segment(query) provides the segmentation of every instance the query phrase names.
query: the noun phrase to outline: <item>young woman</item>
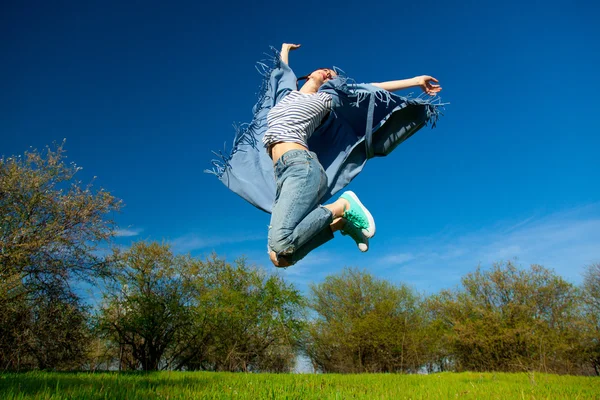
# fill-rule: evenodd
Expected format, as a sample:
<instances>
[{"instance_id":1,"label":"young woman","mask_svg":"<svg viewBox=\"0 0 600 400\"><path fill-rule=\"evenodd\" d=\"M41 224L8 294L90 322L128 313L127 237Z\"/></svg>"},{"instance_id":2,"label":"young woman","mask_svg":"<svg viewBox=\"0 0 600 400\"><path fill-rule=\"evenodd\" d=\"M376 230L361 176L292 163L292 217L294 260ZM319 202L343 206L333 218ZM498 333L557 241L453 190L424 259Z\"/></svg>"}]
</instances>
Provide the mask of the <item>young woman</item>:
<instances>
[{"instance_id":1,"label":"young woman","mask_svg":"<svg viewBox=\"0 0 600 400\"><path fill-rule=\"evenodd\" d=\"M268 237L269 257L276 267L286 267L292 265L304 257L311 251L333 238L336 231L351 236L363 252L368 251L369 241L375 233L375 222L371 214L352 191L346 191L332 204L318 205L327 188L327 176L315 153L308 149L308 139L333 108L331 94L318 90L323 84L337 76L333 69L321 68L304 77L306 81L299 90L292 90L269 111L267 118L268 127L262 141L274 164L276 191ZM435 78L426 75L408 79L371 84L389 92L416 86L421 87L425 93L434 96L441 90ZM301 45L284 43L280 53L281 61L289 66L289 52L298 49Z\"/></svg>"}]
</instances>

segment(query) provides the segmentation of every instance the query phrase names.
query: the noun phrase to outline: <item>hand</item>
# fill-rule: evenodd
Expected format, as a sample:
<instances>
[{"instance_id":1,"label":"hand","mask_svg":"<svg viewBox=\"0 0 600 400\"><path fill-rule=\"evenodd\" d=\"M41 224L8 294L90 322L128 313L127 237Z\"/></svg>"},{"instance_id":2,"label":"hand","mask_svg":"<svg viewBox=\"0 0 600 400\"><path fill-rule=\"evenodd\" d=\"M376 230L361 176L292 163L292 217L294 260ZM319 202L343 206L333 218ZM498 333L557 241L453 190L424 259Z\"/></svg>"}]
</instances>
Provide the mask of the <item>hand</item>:
<instances>
[{"instance_id":1,"label":"hand","mask_svg":"<svg viewBox=\"0 0 600 400\"><path fill-rule=\"evenodd\" d=\"M298 49L301 45L299 44L294 44L284 43L282 46L282 52L285 51L289 51Z\"/></svg>"},{"instance_id":2,"label":"hand","mask_svg":"<svg viewBox=\"0 0 600 400\"><path fill-rule=\"evenodd\" d=\"M441 86L434 83L438 83L438 80L430 76L424 75L416 77L416 81L418 86L420 86L423 91L429 95L434 96L442 90Z\"/></svg>"}]
</instances>

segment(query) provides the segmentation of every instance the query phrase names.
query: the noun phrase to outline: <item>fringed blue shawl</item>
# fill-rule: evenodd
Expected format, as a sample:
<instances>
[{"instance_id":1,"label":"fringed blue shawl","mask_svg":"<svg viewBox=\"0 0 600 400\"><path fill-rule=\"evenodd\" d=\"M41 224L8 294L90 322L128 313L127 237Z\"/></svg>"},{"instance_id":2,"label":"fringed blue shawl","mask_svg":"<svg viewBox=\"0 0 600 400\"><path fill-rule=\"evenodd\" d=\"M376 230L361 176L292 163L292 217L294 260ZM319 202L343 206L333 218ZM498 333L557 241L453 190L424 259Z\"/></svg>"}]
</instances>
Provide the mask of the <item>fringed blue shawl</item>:
<instances>
[{"instance_id":1,"label":"fringed blue shawl","mask_svg":"<svg viewBox=\"0 0 600 400\"><path fill-rule=\"evenodd\" d=\"M402 97L369 84L354 84L338 70L338 77L327 82L319 90L332 94L332 111L324 122L311 136L308 143L310 150L316 153L328 176L328 192L319 202L324 202L346 186L360 173L368 159L378 156L386 156L397 146L425 125L435 126L443 105L437 97L433 100L421 96L416 98ZM218 160L212 160L213 169L205 172L213 173L230 189L261 210L270 213L275 197L275 184L273 163L262 144L262 138L267 128L267 114L273 106L292 90L296 90L296 76L287 64L282 62L277 51L273 48L273 55L269 61L258 63L257 68L264 77L257 102L253 109L253 118L250 123L238 126L231 153L217 152Z\"/></svg>"}]
</instances>

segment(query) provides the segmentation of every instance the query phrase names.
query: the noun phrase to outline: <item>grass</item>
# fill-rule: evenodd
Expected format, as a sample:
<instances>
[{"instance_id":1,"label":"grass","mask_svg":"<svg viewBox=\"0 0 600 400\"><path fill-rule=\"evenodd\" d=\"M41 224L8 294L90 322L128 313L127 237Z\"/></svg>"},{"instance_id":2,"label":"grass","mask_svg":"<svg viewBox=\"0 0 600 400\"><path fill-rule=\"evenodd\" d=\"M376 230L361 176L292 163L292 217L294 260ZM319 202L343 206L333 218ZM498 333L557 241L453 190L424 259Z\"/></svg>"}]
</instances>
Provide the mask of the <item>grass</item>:
<instances>
[{"instance_id":1,"label":"grass","mask_svg":"<svg viewBox=\"0 0 600 400\"><path fill-rule=\"evenodd\" d=\"M0 400L33 399L55 400L64 399L270 399L479 399L600 399L600 377L561 376L537 373L446 373L427 375L368 374L356 375L329 374L325 375L279 374L246 374L195 372L118 373L71 373L32 372L0 374Z\"/></svg>"}]
</instances>

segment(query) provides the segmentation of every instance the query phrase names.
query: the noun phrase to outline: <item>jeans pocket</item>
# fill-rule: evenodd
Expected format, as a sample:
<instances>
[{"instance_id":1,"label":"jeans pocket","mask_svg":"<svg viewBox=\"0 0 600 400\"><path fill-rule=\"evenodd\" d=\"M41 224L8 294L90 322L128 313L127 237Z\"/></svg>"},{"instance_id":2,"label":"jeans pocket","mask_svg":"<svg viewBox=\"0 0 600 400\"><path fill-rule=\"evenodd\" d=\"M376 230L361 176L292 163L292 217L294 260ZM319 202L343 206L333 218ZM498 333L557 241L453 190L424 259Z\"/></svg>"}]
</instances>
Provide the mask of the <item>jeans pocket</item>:
<instances>
[{"instance_id":1,"label":"jeans pocket","mask_svg":"<svg viewBox=\"0 0 600 400\"><path fill-rule=\"evenodd\" d=\"M297 159L291 159L293 160L289 160L285 165L285 168L295 167L299 166L308 165L311 163L307 160Z\"/></svg>"},{"instance_id":2,"label":"jeans pocket","mask_svg":"<svg viewBox=\"0 0 600 400\"><path fill-rule=\"evenodd\" d=\"M286 169L293 166L310 164L313 158L310 153L306 151L296 150L291 150L289 153L285 153L289 156L283 155L282 160L283 168Z\"/></svg>"}]
</instances>

